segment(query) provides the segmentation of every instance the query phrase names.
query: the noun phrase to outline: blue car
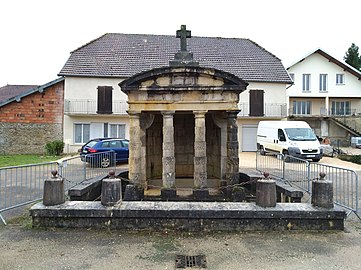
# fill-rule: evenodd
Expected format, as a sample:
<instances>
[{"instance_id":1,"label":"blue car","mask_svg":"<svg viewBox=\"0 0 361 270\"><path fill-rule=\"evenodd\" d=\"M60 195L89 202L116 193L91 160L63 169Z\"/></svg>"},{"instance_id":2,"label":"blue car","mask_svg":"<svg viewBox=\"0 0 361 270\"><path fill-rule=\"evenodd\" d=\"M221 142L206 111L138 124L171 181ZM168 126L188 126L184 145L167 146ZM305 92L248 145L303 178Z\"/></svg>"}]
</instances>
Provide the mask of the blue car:
<instances>
[{"instance_id":1,"label":"blue car","mask_svg":"<svg viewBox=\"0 0 361 270\"><path fill-rule=\"evenodd\" d=\"M114 162L128 162L129 154L129 140L125 139L113 138L98 138L89 141L81 148L80 153L82 161L85 161L90 163L94 166L106 168L114 164ZM114 158L114 152L115 154L115 161Z\"/></svg>"}]
</instances>

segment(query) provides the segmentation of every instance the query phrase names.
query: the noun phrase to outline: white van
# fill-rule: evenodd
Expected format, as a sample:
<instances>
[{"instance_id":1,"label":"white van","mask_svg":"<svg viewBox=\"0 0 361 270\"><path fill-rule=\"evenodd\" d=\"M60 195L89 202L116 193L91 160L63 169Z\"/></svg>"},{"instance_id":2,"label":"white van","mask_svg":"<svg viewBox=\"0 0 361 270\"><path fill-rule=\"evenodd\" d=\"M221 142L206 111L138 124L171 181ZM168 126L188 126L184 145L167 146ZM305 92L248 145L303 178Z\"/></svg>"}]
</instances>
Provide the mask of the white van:
<instances>
[{"instance_id":1,"label":"white van","mask_svg":"<svg viewBox=\"0 0 361 270\"><path fill-rule=\"evenodd\" d=\"M323 151L317 138L308 124L303 121L260 121L258 126L257 135L257 147L261 152L261 154L265 154L265 152L270 151L305 159L312 159L312 161L317 162L322 158Z\"/></svg>"}]
</instances>

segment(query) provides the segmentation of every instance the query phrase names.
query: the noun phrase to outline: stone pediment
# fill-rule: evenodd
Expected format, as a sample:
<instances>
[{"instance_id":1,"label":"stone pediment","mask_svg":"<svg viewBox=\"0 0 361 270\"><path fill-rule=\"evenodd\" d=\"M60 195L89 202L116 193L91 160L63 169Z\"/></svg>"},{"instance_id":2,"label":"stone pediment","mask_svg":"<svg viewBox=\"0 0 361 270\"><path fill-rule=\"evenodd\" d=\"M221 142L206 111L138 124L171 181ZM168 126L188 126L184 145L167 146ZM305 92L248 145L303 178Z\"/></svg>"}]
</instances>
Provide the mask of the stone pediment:
<instances>
[{"instance_id":1,"label":"stone pediment","mask_svg":"<svg viewBox=\"0 0 361 270\"><path fill-rule=\"evenodd\" d=\"M248 84L244 81L231 73L211 68L185 66L181 67L167 67L154 69L137 74L125 80L119 84L123 92L128 93L132 91L188 91L200 91L204 90L209 91L234 91L239 93L245 90Z\"/></svg>"}]
</instances>

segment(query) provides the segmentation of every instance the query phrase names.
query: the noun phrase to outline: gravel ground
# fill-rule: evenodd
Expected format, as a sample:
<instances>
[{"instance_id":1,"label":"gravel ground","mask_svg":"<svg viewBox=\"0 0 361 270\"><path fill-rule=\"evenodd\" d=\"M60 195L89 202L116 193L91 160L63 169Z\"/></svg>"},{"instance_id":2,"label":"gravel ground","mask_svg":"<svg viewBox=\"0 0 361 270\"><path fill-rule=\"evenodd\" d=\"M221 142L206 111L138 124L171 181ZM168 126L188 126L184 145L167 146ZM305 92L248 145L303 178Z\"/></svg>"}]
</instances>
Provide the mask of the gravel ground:
<instances>
[{"instance_id":1,"label":"gravel ground","mask_svg":"<svg viewBox=\"0 0 361 270\"><path fill-rule=\"evenodd\" d=\"M175 258L177 254L194 256L202 254L206 256L207 264L207 269L275 269L279 270L284 269L361 269L361 223L348 221L345 232L264 232L218 233L195 233L166 232L158 233L75 229L31 229L26 223L30 222L28 217L7 226L0 226L0 269L4 270L11 269L156 269L176 269Z\"/></svg>"}]
</instances>

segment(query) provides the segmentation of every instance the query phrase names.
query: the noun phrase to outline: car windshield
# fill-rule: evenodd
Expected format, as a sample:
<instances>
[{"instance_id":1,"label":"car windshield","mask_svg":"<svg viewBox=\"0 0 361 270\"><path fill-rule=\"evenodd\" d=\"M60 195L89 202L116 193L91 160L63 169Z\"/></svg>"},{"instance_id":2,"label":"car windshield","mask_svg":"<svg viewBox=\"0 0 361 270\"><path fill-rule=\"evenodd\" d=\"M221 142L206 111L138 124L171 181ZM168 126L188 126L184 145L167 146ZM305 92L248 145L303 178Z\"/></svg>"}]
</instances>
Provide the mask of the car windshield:
<instances>
[{"instance_id":1,"label":"car windshield","mask_svg":"<svg viewBox=\"0 0 361 270\"><path fill-rule=\"evenodd\" d=\"M310 128L286 128L285 131L289 139L295 141L314 141L318 139Z\"/></svg>"}]
</instances>

